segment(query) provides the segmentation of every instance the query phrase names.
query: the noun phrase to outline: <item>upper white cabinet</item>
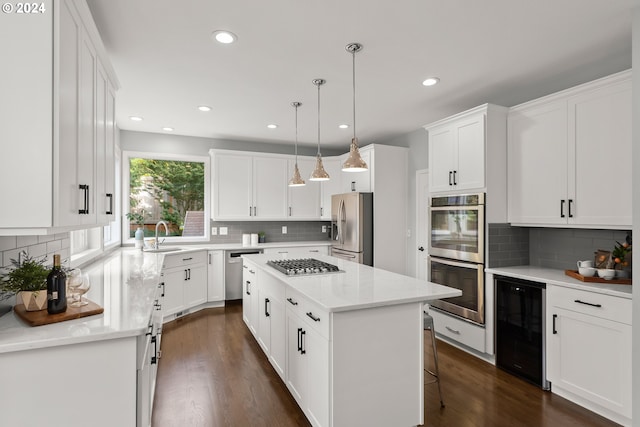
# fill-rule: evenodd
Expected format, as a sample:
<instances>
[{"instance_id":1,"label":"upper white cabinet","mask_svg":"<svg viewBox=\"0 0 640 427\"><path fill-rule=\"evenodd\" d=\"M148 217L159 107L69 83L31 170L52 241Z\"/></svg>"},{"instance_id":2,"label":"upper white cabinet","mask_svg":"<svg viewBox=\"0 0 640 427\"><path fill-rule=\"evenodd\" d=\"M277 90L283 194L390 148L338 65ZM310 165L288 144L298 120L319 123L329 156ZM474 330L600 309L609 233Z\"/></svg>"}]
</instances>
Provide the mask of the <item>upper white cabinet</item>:
<instances>
[{"instance_id":1,"label":"upper white cabinet","mask_svg":"<svg viewBox=\"0 0 640 427\"><path fill-rule=\"evenodd\" d=\"M214 220L272 220L286 218L288 213L287 197L288 185L288 176L287 159L280 156L261 155L229 151L225 152L211 150L214 170L212 174L213 184L212 211Z\"/></svg>"},{"instance_id":2,"label":"upper white cabinet","mask_svg":"<svg viewBox=\"0 0 640 427\"><path fill-rule=\"evenodd\" d=\"M320 202L321 186L322 182L310 181L308 178L315 166L315 159L308 157L304 158L298 157L298 165L302 178L306 182L305 186L295 187L288 187L288 219L303 219L318 220L321 214L320 208L321 208ZM288 160L288 172L287 176L289 180L293 175L295 163L295 158Z\"/></svg>"},{"instance_id":3,"label":"upper white cabinet","mask_svg":"<svg viewBox=\"0 0 640 427\"><path fill-rule=\"evenodd\" d=\"M631 222L631 71L627 71L511 108L508 120L508 222L522 225L575 226L601 228L630 228Z\"/></svg>"},{"instance_id":4,"label":"upper white cabinet","mask_svg":"<svg viewBox=\"0 0 640 427\"><path fill-rule=\"evenodd\" d=\"M507 155L507 108L491 104L485 104L424 126L428 133L429 193L463 194L473 192L487 193L486 218L487 222L505 222L507 215L506 201L507 195L506 169Z\"/></svg>"},{"instance_id":5,"label":"upper white cabinet","mask_svg":"<svg viewBox=\"0 0 640 427\"><path fill-rule=\"evenodd\" d=\"M0 154L4 161L0 173L0 192L14 203L15 209L5 209L0 212L0 234L45 234L107 223L111 216L106 209L114 203L105 199L107 192L114 197L113 147L116 135L113 117L116 81L88 7L83 0L62 0L54 5L52 1L43 2L45 12L27 21L20 14L6 14L0 33L3 39L13 41L1 47L5 64L0 71L0 113L3 118L0 140L9 142L0 148ZM17 182L16 177L27 177Z\"/></svg>"},{"instance_id":6,"label":"upper white cabinet","mask_svg":"<svg viewBox=\"0 0 640 427\"><path fill-rule=\"evenodd\" d=\"M463 190L484 188L485 184L484 170L485 152L485 117L484 110L452 119L435 127L428 127L429 137L429 154L430 190L434 192Z\"/></svg>"}]
</instances>

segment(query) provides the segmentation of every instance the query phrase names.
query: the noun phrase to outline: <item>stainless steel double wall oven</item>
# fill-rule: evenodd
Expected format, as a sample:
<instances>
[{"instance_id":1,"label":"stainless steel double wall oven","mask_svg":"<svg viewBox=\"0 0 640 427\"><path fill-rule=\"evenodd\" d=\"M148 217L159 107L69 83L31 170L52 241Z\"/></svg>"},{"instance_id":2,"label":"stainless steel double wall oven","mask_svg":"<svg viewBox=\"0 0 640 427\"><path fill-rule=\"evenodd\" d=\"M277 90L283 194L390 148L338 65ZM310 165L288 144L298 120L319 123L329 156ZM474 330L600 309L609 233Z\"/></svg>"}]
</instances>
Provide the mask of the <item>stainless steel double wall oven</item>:
<instances>
[{"instance_id":1,"label":"stainless steel double wall oven","mask_svg":"<svg viewBox=\"0 0 640 427\"><path fill-rule=\"evenodd\" d=\"M430 281L462 290L462 296L430 302L431 306L453 314L480 325L484 325L484 265L485 227L485 193L432 197L430 204L430 222L429 267Z\"/></svg>"}]
</instances>

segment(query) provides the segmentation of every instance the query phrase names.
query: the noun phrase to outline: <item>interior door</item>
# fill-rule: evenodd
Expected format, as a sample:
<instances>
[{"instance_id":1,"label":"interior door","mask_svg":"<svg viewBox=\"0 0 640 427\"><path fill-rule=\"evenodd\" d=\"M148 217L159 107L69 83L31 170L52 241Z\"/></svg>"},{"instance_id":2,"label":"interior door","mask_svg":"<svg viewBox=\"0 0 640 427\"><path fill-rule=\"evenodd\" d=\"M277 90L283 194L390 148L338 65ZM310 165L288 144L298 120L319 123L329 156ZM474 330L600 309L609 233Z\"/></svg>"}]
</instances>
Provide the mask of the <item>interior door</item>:
<instances>
[{"instance_id":1,"label":"interior door","mask_svg":"<svg viewBox=\"0 0 640 427\"><path fill-rule=\"evenodd\" d=\"M429 229L429 217L428 210L429 204L428 175L428 170L424 169L416 172L416 234L415 242L416 246L415 277L422 280L428 280L428 265Z\"/></svg>"}]
</instances>

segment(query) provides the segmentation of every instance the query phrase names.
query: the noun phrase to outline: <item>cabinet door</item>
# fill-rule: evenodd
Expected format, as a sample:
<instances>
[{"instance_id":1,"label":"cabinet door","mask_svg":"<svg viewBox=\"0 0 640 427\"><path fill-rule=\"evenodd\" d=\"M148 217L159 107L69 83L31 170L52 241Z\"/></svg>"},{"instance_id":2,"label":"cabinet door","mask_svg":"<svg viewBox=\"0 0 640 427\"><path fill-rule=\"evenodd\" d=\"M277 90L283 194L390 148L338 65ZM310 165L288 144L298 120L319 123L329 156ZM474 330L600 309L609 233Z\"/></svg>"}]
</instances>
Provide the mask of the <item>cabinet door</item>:
<instances>
[{"instance_id":1,"label":"cabinet door","mask_svg":"<svg viewBox=\"0 0 640 427\"><path fill-rule=\"evenodd\" d=\"M97 190L95 176L95 112L96 101L95 96L97 58L95 49L86 33L82 30L80 46L79 99L78 137L77 150L78 154L76 167L78 188L81 185L88 186L83 190L76 188L78 210L87 210L84 214L79 214L79 223L86 225L95 224L97 220L96 207L96 196Z\"/></svg>"},{"instance_id":2,"label":"cabinet door","mask_svg":"<svg viewBox=\"0 0 640 427\"><path fill-rule=\"evenodd\" d=\"M251 293L252 285L251 283L252 281L250 277L248 277L248 273L245 272L243 276L242 304L243 312L243 319L250 331L255 334L255 330L253 326L252 315L253 311L251 306L252 304Z\"/></svg>"},{"instance_id":3,"label":"cabinet door","mask_svg":"<svg viewBox=\"0 0 640 427\"><path fill-rule=\"evenodd\" d=\"M300 406L303 407L304 391L307 387L307 360L301 352L301 342L303 338L301 334L304 330L303 324L296 315L289 310L286 311L287 334L287 356L286 360L287 366L286 373L286 383L288 388Z\"/></svg>"},{"instance_id":4,"label":"cabinet door","mask_svg":"<svg viewBox=\"0 0 640 427\"><path fill-rule=\"evenodd\" d=\"M632 167L631 158L631 110L631 80L626 80L620 83L599 88L576 96L569 99L569 176L569 192L568 199L572 200L572 216L568 223L593 226L622 226L631 227L631 205L632 201L631 176Z\"/></svg>"},{"instance_id":5,"label":"cabinet door","mask_svg":"<svg viewBox=\"0 0 640 427\"><path fill-rule=\"evenodd\" d=\"M631 326L605 319L551 306L548 322L547 335L548 357L547 361L548 378L552 383L552 389L561 388L596 404L627 417L631 417L631 351Z\"/></svg>"},{"instance_id":6,"label":"cabinet door","mask_svg":"<svg viewBox=\"0 0 640 427\"><path fill-rule=\"evenodd\" d=\"M217 251L208 251L208 272L207 276L208 286L207 298L209 302L220 301L225 301L224 272L224 251L219 250Z\"/></svg>"},{"instance_id":7,"label":"cabinet door","mask_svg":"<svg viewBox=\"0 0 640 427\"><path fill-rule=\"evenodd\" d=\"M320 426L329 426L329 402L330 398L329 389L329 344L327 340L321 336L311 328L306 328L306 333L303 342L303 346L307 360L307 370L308 378L305 399L306 410L313 425Z\"/></svg>"},{"instance_id":8,"label":"cabinet door","mask_svg":"<svg viewBox=\"0 0 640 427\"><path fill-rule=\"evenodd\" d=\"M95 125L96 129L95 158L96 205L97 221L100 224L106 224L109 219L109 206L113 201L108 200L106 187L107 147L106 136L107 125L106 121L108 86L108 78L100 62L98 61L96 80L95 107Z\"/></svg>"},{"instance_id":9,"label":"cabinet door","mask_svg":"<svg viewBox=\"0 0 640 427\"><path fill-rule=\"evenodd\" d=\"M429 185L431 192L450 191L453 189L453 172L454 168L452 162L455 152L455 140L456 136L453 128L450 126L446 127L429 130L429 146L428 150L429 154Z\"/></svg>"},{"instance_id":10,"label":"cabinet door","mask_svg":"<svg viewBox=\"0 0 640 427\"><path fill-rule=\"evenodd\" d=\"M453 144L456 152L454 157L457 161L454 171L453 177L454 187L456 190L479 189L485 187L485 114L478 114L463 120L455 126L457 144Z\"/></svg>"},{"instance_id":11,"label":"cabinet door","mask_svg":"<svg viewBox=\"0 0 640 427\"><path fill-rule=\"evenodd\" d=\"M324 158L323 163L325 169L330 176L330 180L321 182L321 220L331 220L331 196L334 194L339 194L343 192L342 190L341 175L342 173L341 168L342 162L340 158Z\"/></svg>"},{"instance_id":12,"label":"cabinet door","mask_svg":"<svg viewBox=\"0 0 640 427\"><path fill-rule=\"evenodd\" d=\"M371 153L370 151L361 149L360 151L362 159L368 164L368 170L361 172L345 172L341 171L341 181L342 193L353 192L351 191L360 192L372 192L371 177L371 171L373 167ZM348 156L348 154L341 156L340 168Z\"/></svg>"},{"instance_id":13,"label":"cabinet door","mask_svg":"<svg viewBox=\"0 0 640 427\"><path fill-rule=\"evenodd\" d=\"M271 339L271 319L270 308L273 297L259 288L258 293L258 315L257 338L258 343L261 347L265 354L269 357L271 349L270 347Z\"/></svg>"},{"instance_id":14,"label":"cabinet door","mask_svg":"<svg viewBox=\"0 0 640 427\"><path fill-rule=\"evenodd\" d=\"M184 269L179 268L177 269L168 270L164 272L164 281L165 285L164 289L163 312L164 316L168 316L184 309L184 293L185 271Z\"/></svg>"},{"instance_id":15,"label":"cabinet door","mask_svg":"<svg viewBox=\"0 0 640 427\"><path fill-rule=\"evenodd\" d=\"M314 167L315 161L307 158L298 158L298 166L301 174L306 183L306 186L296 187L288 187L288 198L289 204L288 219L314 219L316 220L320 218L320 189L321 183L316 181L310 181L306 175L310 175ZM288 174L289 180L293 175L295 160L288 160Z\"/></svg>"},{"instance_id":16,"label":"cabinet door","mask_svg":"<svg viewBox=\"0 0 640 427\"><path fill-rule=\"evenodd\" d=\"M184 296L185 308L195 307L206 302L207 300L207 266L203 264L194 264L185 268L186 272L186 279L184 282Z\"/></svg>"},{"instance_id":17,"label":"cabinet door","mask_svg":"<svg viewBox=\"0 0 640 427\"><path fill-rule=\"evenodd\" d=\"M270 350L269 359L274 368L283 380L285 379L286 355L286 344L287 330L285 308L283 301L279 299L275 298L270 301L270 306L269 306L271 330L270 335Z\"/></svg>"},{"instance_id":18,"label":"cabinet door","mask_svg":"<svg viewBox=\"0 0 640 427\"><path fill-rule=\"evenodd\" d=\"M288 192L288 175L287 160L284 158L272 157L254 157L253 164L253 193L254 197L253 212L254 219L284 219L288 217L287 190Z\"/></svg>"},{"instance_id":19,"label":"cabinet door","mask_svg":"<svg viewBox=\"0 0 640 427\"><path fill-rule=\"evenodd\" d=\"M83 199L83 195L78 186L77 167L82 155L78 149L79 109L78 99L79 93L79 74L80 65L79 60L82 26L74 6L70 1L63 1L60 5L59 47L58 100L58 122L59 120L57 147L58 157L56 162L54 156L54 180L53 184L54 192L53 204L54 226L70 226L79 224L79 204Z\"/></svg>"},{"instance_id":20,"label":"cabinet door","mask_svg":"<svg viewBox=\"0 0 640 427\"><path fill-rule=\"evenodd\" d=\"M216 154L214 156L213 187L212 209L215 220L226 219L249 219L252 213L253 199L252 200L253 170L252 157L243 155L225 154Z\"/></svg>"},{"instance_id":21,"label":"cabinet door","mask_svg":"<svg viewBox=\"0 0 640 427\"><path fill-rule=\"evenodd\" d=\"M510 113L508 119L508 219L509 223L532 224L567 224L568 207L565 202L567 193L567 113L565 101L559 101Z\"/></svg>"}]
</instances>

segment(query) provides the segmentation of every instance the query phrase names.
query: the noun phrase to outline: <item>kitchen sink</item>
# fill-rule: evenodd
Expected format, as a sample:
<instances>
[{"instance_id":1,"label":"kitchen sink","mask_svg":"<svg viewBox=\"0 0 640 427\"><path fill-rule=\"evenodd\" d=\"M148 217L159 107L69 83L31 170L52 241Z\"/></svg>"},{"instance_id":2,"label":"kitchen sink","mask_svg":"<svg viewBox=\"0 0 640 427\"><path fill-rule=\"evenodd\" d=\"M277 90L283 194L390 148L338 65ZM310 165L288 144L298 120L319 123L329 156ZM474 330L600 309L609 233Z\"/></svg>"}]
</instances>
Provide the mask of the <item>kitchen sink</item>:
<instances>
[{"instance_id":1,"label":"kitchen sink","mask_svg":"<svg viewBox=\"0 0 640 427\"><path fill-rule=\"evenodd\" d=\"M142 251L152 253L173 252L178 252L184 250L183 248L177 247L172 247L166 246L168 247L160 247L156 249L155 248L145 249Z\"/></svg>"}]
</instances>

